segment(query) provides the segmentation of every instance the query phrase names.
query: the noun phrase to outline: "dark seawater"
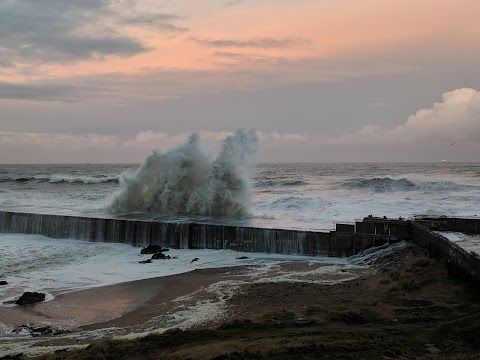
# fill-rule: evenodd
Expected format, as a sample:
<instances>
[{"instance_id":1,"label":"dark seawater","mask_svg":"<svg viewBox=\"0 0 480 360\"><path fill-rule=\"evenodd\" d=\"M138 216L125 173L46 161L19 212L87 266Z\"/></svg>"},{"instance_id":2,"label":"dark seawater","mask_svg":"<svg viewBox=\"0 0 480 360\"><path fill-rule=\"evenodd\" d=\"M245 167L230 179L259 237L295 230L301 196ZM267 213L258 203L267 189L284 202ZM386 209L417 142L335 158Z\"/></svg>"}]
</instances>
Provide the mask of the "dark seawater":
<instances>
[{"instance_id":1,"label":"dark seawater","mask_svg":"<svg viewBox=\"0 0 480 360\"><path fill-rule=\"evenodd\" d=\"M270 226L291 228L330 229L337 222L350 222L368 215L408 218L417 215L442 215L469 216L480 215L480 163L343 163L301 164L258 164L254 175L248 183L251 195L248 211L253 222ZM115 194L121 189L122 172L133 174L139 165L119 164L82 164L78 165L0 165L0 208L28 208L33 211L49 208L87 213L108 213ZM160 182L162 176L159 172L158 177ZM148 197L148 188L144 192ZM155 197L150 202L155 204Z\"/></svg>"},{"instance_id":2,"label":"dark seawater","mask_svg":"<svg viewBox=\"0 0 480 360\"><path fill-rule=\"evenodd\" d=\"M336 222L350 222L368 215L406 218L422 214L468 216L480 215L480 164L443 163L427 164L369 163L359 164L259 164L256 169L232 166L235 162L222 163L216 175L199 187L200 191L190 191L198 176L197 164L180 161L165 174L161 171L166 163L161 156L151 161L146 160L143 171L137 171L140 165L119 164L45 165L0 165L0 208L36 212L112 214L115 210L127 208L141 211L142 205L169 219L193 216L180 213L193 198L199 204L211 205L212 198L229 205L229 199L241 202L249 215L245 218L232 219L247 224L281 228L331 229ZM248 254L246 261L237 259L244 254L229 250L202 250L170 249L174 260L153 262L147 266L139 265L137 261L146 259L139 254L139 249L126 244L91 242L72 239L54 239L38 235L14 234L0 234L0 279L9 281L9 285L0 288L0 306L9 306L6 302L17 298L25 291L45 291L48 300L68 291L190 271L197 268L227 267L254 263L258 274L252 277L262 281L268 269L278 262L299 260L298 257L278 254ZM325 274L319 275L320 283L353 279L363 266L360 258L308 258L309 262L325 262L324 266L317 268ZM22 353L20 337L12 335L12 329L2 323L0 318L0 339ZM478 247L479 239L465 238L463 234L448 234L449 238L463 246ZM193 307L186 318L195 317L199 310ZM293 274L279 274L279 281L284 281ZM200 172L204 174L214 167L207 164ZM212 219L220 222L233 220L217 216ZM161 214L162 209L170 207L174 213ZM243 199L243 194L250 194L250 199ZM191 264L193 257L201 259ZM268 281L273 281L269 271ZM208 201L203 201L202 193Z\"/></svg>"}]
</instances>

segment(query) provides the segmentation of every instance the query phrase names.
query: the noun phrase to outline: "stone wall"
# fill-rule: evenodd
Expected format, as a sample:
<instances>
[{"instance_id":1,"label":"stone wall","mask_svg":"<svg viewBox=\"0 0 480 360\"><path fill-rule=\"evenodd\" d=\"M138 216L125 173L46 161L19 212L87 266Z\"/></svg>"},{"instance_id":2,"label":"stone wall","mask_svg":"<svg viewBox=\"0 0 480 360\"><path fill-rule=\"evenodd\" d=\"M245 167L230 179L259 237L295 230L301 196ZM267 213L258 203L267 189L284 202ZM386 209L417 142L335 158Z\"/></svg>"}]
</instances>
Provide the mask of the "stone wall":
<instances>
[{"instance_id":1,"label":"stone wall","mask_svg":"<svg viewBox=\"0 0 480 360\"><path fill-rule=\"evenodd\" d=\"M12 233L39 234L54 238L70 238L83 240L126 243L136 246L145 246L149 244L157 244L164 247L198 249L229 249L248 252L258 252L320 256L348 257L373 246L381 245L396 238L388 236L348 233L334 231L328 232L261 228L187 222L180 223L161 221L115 218L43 214L12 212L2 211L0 215L0 233Z\"/></svg>"},{"instance_id":2,"label":"stone wall","mask_svg":"<svg viewBox=\"0 0 480 360\"><path fill-rule=\"evenodd\" d=\"M395 237L400 240L406 240L411 239L411 226L410 221L404 220L395 220L382 218L370 217L365 217L362 222L357 221L355 224L357 233L366 234L373 234L385 236L390 236Z\"/></svg>"},{"instance_id":3,"label":"stone wall","mask_svg":"<svg viewBox=\"0 0 480 360\"><path fill-rule=\"evenodd\" d=\"M428 228L433 230L442 231L449 231L460 232L468 234L480 234L480 218L466 218L444 217L440 217L438 218L423 218L416 221L418 223L422 224Z\"/></svg>"},{"instance_id":4,"label":"stone wall","mask_svg":"<svg viewBox=\"0 0 480 360\"><path fill-rule=\"evenodd\" d=\"M475 253L467 251L449 240L445 237L432 231L426 227L424 223L416 222L412 222L412 237L413 241L425 249L428 255L436 258L443 259L451 272L455 272L473 279L477 282L480 282L480 257Z\"/></svg>"}]
</instances>

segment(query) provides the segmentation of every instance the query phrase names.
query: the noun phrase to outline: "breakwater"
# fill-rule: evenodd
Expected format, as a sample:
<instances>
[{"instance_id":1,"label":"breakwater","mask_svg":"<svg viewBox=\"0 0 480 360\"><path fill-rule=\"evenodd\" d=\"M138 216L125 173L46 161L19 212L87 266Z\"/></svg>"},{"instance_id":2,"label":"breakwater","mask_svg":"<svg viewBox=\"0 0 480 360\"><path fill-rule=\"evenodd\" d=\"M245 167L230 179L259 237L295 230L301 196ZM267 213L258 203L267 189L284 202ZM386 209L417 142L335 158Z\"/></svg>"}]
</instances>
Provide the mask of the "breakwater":
<instances>
[{"instance_id":1,"label":"breakwater","mask_svg":"<svg viewBox=\"0 0 480 360\"><path fill-rule=\"evenodd\" d=\"M480 257L477 253L467 251L444 236L434 231L448 231L459 232L467 234L480 234L480 218L461 218L449 217L427 218L420 218L412 222L412 240L425 249L428 255L432 257L441 259L445 261L449 272L470 278L480 284Z\"/></svg>"},{"instance_id":2,"label":"breakwater","mask_svg":"<svg viewBox=\"0 0 480 360\"><path fill-rule=\"evenodd\" d=\"M354 224L337 224L336 230L326 232L320 231L292 230L204 223L188 221L169 221L130 217L117 217L47 214L10 211L0 211L0 233L14 233L39 234L54 238L71 238L90 241L127 243L136 246L143 246L154 244L164 247L190 249L230 249L239 251L320 256L348 257L373 246L378 246L391 241L406 239L404 228L392 220L392 228L383 223L364 225L361 221ZM369 233L363 233L354 229L357 228L367 231L374 229Z\"/></svg>"},{"instance_id":3,"label":"breakwater","mask_svg":"<svg viewBox=\"0 0 480 360\"><path fill-rule=\"evenodd\" d=\"M337 224L334 231L318 231L266 228L255 226L249 226L244 223L233 224L227 219L220 220L226 224L186 219L167 220L137 215L127 215L115 217L108 217L103 215L57 214L24 212L18 211L0 211L0 233L14 233L37 234L55 238L69 238L92 241L125 243L140 247L152 244L179 249L228 249L246 252L257 252L312 256L348 257L372 247L402 240L410 240L424 248L429 256L445 260L449 270L480 282L480 255L469 252L434 231L453 231L474 234L480 233L480 218L423 218L412 220L379 218L370 216L350 224Z\"/></svg>"}]
</instances>

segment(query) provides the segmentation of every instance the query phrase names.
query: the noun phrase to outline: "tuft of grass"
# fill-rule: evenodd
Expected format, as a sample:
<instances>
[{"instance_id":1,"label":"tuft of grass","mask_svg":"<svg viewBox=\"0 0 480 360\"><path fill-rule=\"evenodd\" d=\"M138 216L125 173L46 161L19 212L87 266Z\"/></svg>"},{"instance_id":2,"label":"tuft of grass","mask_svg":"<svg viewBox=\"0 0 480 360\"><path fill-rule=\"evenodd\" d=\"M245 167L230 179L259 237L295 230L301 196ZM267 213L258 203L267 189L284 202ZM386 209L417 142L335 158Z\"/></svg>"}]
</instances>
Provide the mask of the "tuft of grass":
<instances>
[{"instance_id":1,"label":"tuft of grass","mask_svg":"<svg viewBox=\"0 0 480 360\"><path fill-rule=\"evenodd\" d=\"M281 310L283 311L278 311L270 312L264 315L265 318L269 320L289 321L293 321L298 316L293 312L285 310Z\"/></svg>"},{"instance_id":2,"label":"tuft of grass","mask_svg":"<svg viewBox=\"0 0 480 360\"><path fill-rule=\"evenodd\" d=\"M390 284L390 280L388 278L384 278L380 280L379 283L383 285L387 285Z\"/></svg>"},{"instance_id":3,"label":"tuft of grass","mask_svg":"<svg viewBox=\"0 0 480 360\"><path fill-rule=\"evenodd\" d=\"M399 270L395 270L395 271L390 272L390 274L389 274L392 280L397 281L398 281L401 275L401 272Z\"/></svg>"},{"instance_id":4,"label":"tuft of grass","mask_svg":"<svg viewBox=\"0 0 480 360\"><path fill-rule=\"evenodd\" d=\"M359 309L361 310L356 310L334 311L330 312L327 317L328 319L333 321L342 322L348 325L360 325L375 322L381 320L380 316L376 313L372 311L365 309Z\"/></svg>"},{"instance_id":5,"label":"tuft of grass","mask_svg":"<svg viewBox=\"0 0 480 360\"><path fill-rule=\"evenodd\" d=\"M411 266L414 268L425 267L427 267L431 265L431 261L427 258L425 257L421 257L413 262Z\"/></svg>"},{"instance_id":6,"label":"tuft of grass","mask_svg":"<svg viewBox=\"0 0 480 360\"><path fill-rule=\"evenodd\" d=\"M404 274L406 275L402 276L398 283L401 289L408 291L418 290L421 286L420 285L415 279L414 277L408 274Z\"/></svg>"},{"instance_id":7,"label":"tuft of grass","mask_svg":"<svg viewBox=\"0 0 480 360\"><path fill-rule=\"evenodd\" d=\"M399 290L398 286L396 285L392 285L392 286L388 288L389 292L395 292Z\"/></svg>"}]
</instances>

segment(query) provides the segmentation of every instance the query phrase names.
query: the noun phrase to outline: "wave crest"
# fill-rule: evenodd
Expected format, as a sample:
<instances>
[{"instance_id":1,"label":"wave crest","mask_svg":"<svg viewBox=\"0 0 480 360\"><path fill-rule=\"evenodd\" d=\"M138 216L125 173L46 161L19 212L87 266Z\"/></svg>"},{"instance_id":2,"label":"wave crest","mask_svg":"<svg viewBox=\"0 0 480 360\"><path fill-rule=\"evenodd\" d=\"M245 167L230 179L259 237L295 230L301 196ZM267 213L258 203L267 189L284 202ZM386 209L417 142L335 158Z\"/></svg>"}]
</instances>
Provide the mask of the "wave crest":
<instances>
[{"instance_id":1,"label":"wave crest","mask_svg":"<svg viewBox=\"0 0 480 360\"><path fill-rule=\"evenodd\" d=\"M113 213L147 212L147 213L219 216L247 216L249 212L251 189L251 179L253 175L256 155L258 147L257 134L252 130L239 130L236 134L226 139L217 157L213 158L202 148L199 134L191 134L187 142L181 146L163 153L159 150L154 150L134 173L122 173L120 177L121 188L114 196L106 210Z\"/></svg>"},{"instance_id":2,"label":"wave crest","mask_svg":"<svg viewBox=\"0 0 480 360\"><path fill-rule=\"evenodd\" d=\"M459 190L468 185L464 185L451 181L439 181L417 180L412 180L405 178L396 179L388 177L377 177L373 178L358 178L350 179L342 183L342 187L353 189L371 189L377 192L411 191L454 191Z\"/></svg>"},{"instance_id":3,"label":"wave crest","mask_svg":"<svg viewBox=\"0 0 480 360\"><path fill-rule=\"evenodd\" d=\"M73 176L71 175L53 174L48 181L50 183L64 183L62 182L70 183L74 183L93 184L109 182L118 182L119 178L118 176L109 177L107 176L100 176L96 177L86 176Z\"/></svg>"},{"instance_id":4,"label":"wave crest","mask_svg":"<svg viewBox=\"0 0 480 360\"><path fill-rule=\"evenodd\" d=\"M88 176L76 175L56 174L51 175L37 175L29 177L6 178L0 179L0 183L27 183L31 182L36 183L49 183L53 184L64 183L72 183L95 184L109 182L118 182L119 178L118 176Z\"/></svg>"},{"instance_id":5,"label":"wave crest","mask_svg":"<svg viewBox=\"0 0 480 360\"><path fill-rule=\"evenodd\" d=\"M257 180L254 186L266 188L283 187L294 187L308 185L308 182L302 180L290 179L285 180L269 179L264 179L260 180Z\"/></svg>"}]
</instances>

